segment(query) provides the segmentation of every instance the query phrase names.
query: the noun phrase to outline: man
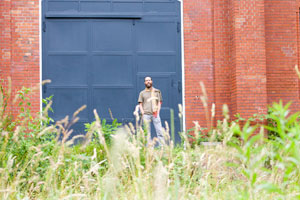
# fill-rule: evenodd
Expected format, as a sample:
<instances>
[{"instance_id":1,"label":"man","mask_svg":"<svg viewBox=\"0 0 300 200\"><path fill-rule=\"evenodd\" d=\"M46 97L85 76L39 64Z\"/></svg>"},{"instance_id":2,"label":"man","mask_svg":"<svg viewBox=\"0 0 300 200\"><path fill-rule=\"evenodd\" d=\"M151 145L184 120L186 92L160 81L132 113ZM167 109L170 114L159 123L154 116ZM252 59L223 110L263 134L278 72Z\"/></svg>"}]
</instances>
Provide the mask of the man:
<instances>
[{"instance_id":1,"label":"man","mask_svg":"<svg viewBox=\"0 0 300 200\"><path fill-rule=\"evenodd\" d=\"M140 92L138 100L139 106L142 116L142 120L147 123L147 128L148 136L151 137L151 126L150 122L153 121L153 122L156 132L160 146L164 140L164 138L162 128L160 116L160 112L162 101L162 97L161 92L160 90L153 87L152 86L152 78L150 77L145 77L144 82L145 86L144 90Z\"/></svg>"}]
</instances>

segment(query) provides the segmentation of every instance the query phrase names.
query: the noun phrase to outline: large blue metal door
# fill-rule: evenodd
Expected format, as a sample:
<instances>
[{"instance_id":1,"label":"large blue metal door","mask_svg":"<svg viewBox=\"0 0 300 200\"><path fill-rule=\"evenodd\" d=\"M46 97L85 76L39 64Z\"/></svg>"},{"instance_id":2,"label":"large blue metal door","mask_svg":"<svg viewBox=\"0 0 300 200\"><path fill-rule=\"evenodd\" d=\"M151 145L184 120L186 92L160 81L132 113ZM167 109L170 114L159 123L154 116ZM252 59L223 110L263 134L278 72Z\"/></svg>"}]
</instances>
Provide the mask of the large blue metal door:
<instances>
[{"instance_id":1,"label":"large blue metal door","mask_svg":"<svg viewBox=\"0 0 300 200\"><path fill-rule=\"evenodd\" d=\"M96 109L101 118L106 118L109 123L112 117L121 122L134 122L133 113L139 93L144 87L144 76L151 76L153 80L153 85L161 90L164 100L161 115L162 121L170 121L170 108L175 109L175 117L176 131L179 131L178 106L182 101L181 85L180 2L173 0L137 0L133 1L127 0L114 1L108 0L44 0L43 5L43 79L50 79L52 82L43 88L43 97L53 95L53 106L54 112L51 116L58 121L67 115L71 116L74 111L84 104L88 108L79 114L80 121L73 127L76 133L83 132L83 124L94 120L92 109Z\"/></svg>"}]
</instances>

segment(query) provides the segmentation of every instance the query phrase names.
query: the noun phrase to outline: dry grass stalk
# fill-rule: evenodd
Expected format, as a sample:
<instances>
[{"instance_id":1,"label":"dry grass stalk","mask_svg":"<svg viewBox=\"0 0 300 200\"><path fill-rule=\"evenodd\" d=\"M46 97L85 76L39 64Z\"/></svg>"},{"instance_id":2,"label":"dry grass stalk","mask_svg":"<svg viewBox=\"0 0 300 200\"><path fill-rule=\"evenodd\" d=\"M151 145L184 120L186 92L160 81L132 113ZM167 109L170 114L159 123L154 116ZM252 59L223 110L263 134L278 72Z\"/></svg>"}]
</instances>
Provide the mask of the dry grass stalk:
<instances>
[{"instance_id":1,"label":"dry grass stalk","mask_svg":"<svg viewBox=\"0 0 300 200\"><path fill-rule=\"evenodd\" d=\"M120 130L113 138L112 148L108 146L103 135L99 116L95 110L96 125L91 128L91 132L97 131L99 140L104 147L103 151L94 146L92 155L84 155L91 142L91 133L86 133L85 142L82 146L82 153L74 155L75 151L72 146L75 140L84 136L77 136L70 138L72 124L78 120L77 115L83 108L75 112L71 120L67 117L58 122L53 126L46 127L38 133L37 138L43 137L47 132L57 131L57 140L63 136L62 142L55 142L52 154L44 155L44 151L51 143L42 144L29 148L30 153L26 158L23 165L15 164L18 158L13 156L6 148L9 134L5 132L0 133L4 139L0 151L0 159L6 159L5 165L0 165L0 199L12 199L16 197L32 199L168 199L226 199L245 198L244 191L249 192L249 198L257 199L282 197L297 198L297 190L284 190L291 192L286 195L265 192L252 185L248 178L241 172L247 170L257 173L257 185L268 181L278 184L284 180L284 170L270 169L272 172L263 171L262 163L256 167L255 162L262 160L273 151L270 146L263 146L260 152L252 156L249 162L244 162L245 158L241 157L241 153L236 149L226 145L232 136L235 128L239 125L233 123L229 124L228 108L224 107L224 119L214 134L223 134L225 143L219 146L209 147L196 146L192 148L189 144L186 133L182 133L183 139L188 148L177 147L172 144L163 146L163 148L154 148L154 143L147 143L145 134L140 124L136 122L136 127L131 124ZM20 126L13 134L14 142L21 144L20 131L24 128ZM45 161L50 161L46 167L43 176L38 173L39 165ZM167 123L163 134L169 142L169 127ZM251 147L256 148L265 143L261 140ZM196 135L201 128L199 124L195 122ZM210 121L214 119L214 104L211 111ZM281 166L282 162L271 163L271 166ZM241 150L245 151L247 146L241 146ZM104 159L98 160L99 155L103 155ZM232 162L236 167L227 164ZM264 134L262 128L260 134ZM291 145L287 142L286 146ZM71 163L70 159L74 159Z\"/></svg>"}]
</instances>

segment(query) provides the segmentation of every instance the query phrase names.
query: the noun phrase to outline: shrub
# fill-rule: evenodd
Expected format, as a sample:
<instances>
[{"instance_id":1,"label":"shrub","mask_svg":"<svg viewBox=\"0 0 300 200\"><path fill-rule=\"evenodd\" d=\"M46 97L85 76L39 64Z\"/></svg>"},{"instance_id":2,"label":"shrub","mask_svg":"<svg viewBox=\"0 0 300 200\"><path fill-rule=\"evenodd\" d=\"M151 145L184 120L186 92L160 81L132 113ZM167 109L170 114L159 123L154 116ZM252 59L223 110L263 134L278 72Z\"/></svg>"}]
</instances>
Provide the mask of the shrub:
<instances>
[{"instance_id":1,"label":"shrub","mask_svg":"<svg viewBox=\"0 0 300 200\"><path fill-rule=\"evenodd\" d=\"M12 121L7 121L6 126L1 126L0 151L0 199L7 199L298 199L300 190L300 132L299 113L289 114L289 104L284 106L281 102L272 104L267 118L273 121L272 125L252 124L250 120L242 125L236 122L229 122L229 118L225 115L224 120L219 122L217 127L208 131L209 139L214 139L222 135L222 145L207 147L195 144L190 145L188 135L194 131L196 137L206 132L196 124L195 129L181 134L184 145L174 146L173 140L167 145L155 149L155 143L147 143L144 139L146 134L141 127L123 126L115 120L111 125L100 119L95 110L95 122L86 125L87 134L83 136L76 136L67 140L71 130L66 129L68 123L73 123L66 118L60 121L53 123L46 113L51 108L51 98L44 100L48 105L44 107L43 115L31 115L27 97L31 90L24 90L21 94L23 103L19 104L21 109L20 120L11 125ZM265 130L271 131L278 136L271 139L265 136ZM74 139L83 137L82 143L74 144ZM233 138L238 138L239 142L232 142ZM10 131L8 126L15 126Z\"/></svg>"}]
</instances>

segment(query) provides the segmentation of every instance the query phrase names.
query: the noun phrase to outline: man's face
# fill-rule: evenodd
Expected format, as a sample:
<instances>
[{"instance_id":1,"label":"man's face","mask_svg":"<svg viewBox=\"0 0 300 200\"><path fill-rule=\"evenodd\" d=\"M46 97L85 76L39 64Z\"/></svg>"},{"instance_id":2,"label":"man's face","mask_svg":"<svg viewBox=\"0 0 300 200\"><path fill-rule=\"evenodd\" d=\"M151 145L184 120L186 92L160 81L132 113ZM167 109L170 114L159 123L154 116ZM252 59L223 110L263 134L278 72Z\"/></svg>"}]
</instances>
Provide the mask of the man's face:
<instances>
[{"instance_id":1,"label":"man's face","mask_svg":"<svg viewBox=\"0 0 300 200\"><path fill-rule=\"evenodd\" d=\"M150 77L146 77L145 80L145 84L146 88L151 88L152 86L152 79Z\"/></svg>"}]
</instances>

